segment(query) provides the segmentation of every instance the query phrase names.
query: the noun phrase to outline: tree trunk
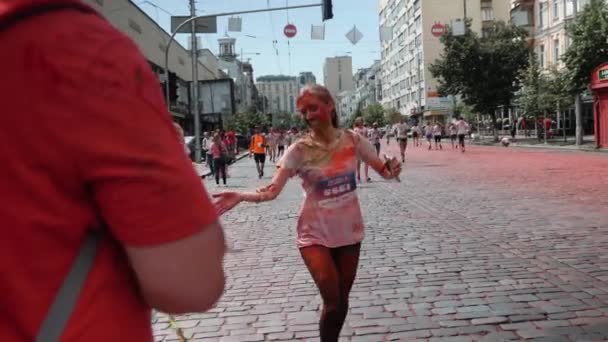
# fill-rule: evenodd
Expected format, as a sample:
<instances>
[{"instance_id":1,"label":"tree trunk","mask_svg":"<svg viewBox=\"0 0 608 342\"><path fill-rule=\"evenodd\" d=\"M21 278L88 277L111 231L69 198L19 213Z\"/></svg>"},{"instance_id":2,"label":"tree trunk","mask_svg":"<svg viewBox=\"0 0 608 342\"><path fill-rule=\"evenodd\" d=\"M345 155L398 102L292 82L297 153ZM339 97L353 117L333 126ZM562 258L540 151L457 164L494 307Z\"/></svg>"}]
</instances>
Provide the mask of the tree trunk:
<instances>
[{"instance_id":1,"label":"tree trunk","mask_svg":"<svg viewBox=\"0 0 608 342\"><path fill-rule=\"evenodd\" d=\"M576 138L576 145L582 145L583 143L583 133L582 110L582 102L581 95L580 93L575 95L575 120L576 128L575 132Z\"/></svg>"}]
</instances>

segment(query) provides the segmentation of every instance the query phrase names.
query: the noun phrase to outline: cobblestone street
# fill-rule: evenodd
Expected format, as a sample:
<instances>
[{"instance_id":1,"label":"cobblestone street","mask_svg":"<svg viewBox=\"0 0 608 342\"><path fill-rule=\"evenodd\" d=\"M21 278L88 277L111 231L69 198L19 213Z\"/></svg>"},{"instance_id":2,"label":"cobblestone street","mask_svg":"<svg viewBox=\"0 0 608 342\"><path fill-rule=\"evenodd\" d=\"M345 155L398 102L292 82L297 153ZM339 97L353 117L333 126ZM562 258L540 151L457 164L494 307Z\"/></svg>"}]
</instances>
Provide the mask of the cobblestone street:
<instances>
[{"instance_id":1,"label":"cobblestone street","mask_svg":"<svg viewBox=\"0 0 608 342\"><path fill-rule=\"evenodd\" d=\"M342 333L343 341L505 341L518 340L551 341L608 341L608 155L487 147L471 147L463 154L444 144L444 151L428 151L422 147L409 150L401 183L383 181L373 173L371 183L360 184L359 194L366 223L366 238L363 245L358 276L350 298L350 311ZM302 195L299 181L294 178L275 202L260 204L242 204L223 218L230 250L225 263L228 278L224 296L215 309L206 313L179 317L177 323L193 341L254 341L287 340L317 341L320 297L295 245L295 227ZM270 181L275 165L267 164L265 178L258 182L253 161L247 158L231 167L228 189L251 190ZM158 313L154 325L156 341L174 341L178 339L164 315ZM210 193L226 189L206 181ZM396 155L396 144L392 141L388 148L389 154Z\"/></svg>"}]
</instances>

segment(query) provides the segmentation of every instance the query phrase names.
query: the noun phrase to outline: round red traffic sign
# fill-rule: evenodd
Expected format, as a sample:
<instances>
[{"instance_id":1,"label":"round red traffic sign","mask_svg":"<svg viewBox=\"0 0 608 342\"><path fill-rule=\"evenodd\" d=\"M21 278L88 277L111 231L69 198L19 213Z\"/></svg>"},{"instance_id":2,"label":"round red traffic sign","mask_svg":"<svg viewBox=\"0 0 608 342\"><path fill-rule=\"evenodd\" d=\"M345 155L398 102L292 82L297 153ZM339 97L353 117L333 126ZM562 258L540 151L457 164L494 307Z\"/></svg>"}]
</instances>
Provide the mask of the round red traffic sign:
<instances>
[{"instance_id":1,"label":"round red traffic sign","mask_svg":"<svg viewBox=\"0 0 608 342\"><path fill-rule=\"evenodd\" d=\"M295 25L291 24L289 24L284 27L284 33L286 37L291 38L295 37L297 33L297 29Z\"/></svg>"},{"instance_id":2,"label":"round red traffic sign","mask_svg":"<svg viewBox=\"0 0 608 342\"><path fill-rule=\"evenodd\" d=\"M432 35L435 37L441 37L445 32L445 26L439 23L436 23L432 26L431 31Z\"/></svg>"}]
</instances>

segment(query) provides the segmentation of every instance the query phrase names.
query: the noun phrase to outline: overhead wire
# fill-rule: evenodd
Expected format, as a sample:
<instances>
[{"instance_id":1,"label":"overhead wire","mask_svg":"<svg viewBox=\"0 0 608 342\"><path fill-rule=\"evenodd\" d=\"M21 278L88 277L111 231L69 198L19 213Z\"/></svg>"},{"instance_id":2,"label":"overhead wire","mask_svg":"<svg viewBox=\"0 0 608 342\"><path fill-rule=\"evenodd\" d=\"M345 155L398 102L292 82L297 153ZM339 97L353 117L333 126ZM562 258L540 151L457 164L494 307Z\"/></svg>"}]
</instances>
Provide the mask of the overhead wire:
<instances>
[{"instance_id":1,"label":"overhead wire","mask_svg":"<svg viewBox=\"0 0 608 342\"><path fill-rule=\"evenodd\" d=\"M273 49L274 47L277 63L277 65L279 69L279 74L283 74L282 69L279 51L278 46L278 41L276 37L275 27L274 24L272 12L268 12L269 17L270 21L273 38L272 43L273 41ZM270 8L270 0L267 0L267 8Z\"/></svg>"},{"instance_id":2,"label":"overhead wire","mask_svg":"<svg viewBox=\"0 0 608 342\"><path fill-rule=\"evenodd\" d=\"M288 75L291 75L292 69L291 50L290 40L292 40L288 37L286 37L287 41L288 53ZM290 24L289 11L289 9L286 10L287 23ZM284 7L289 7L289 0L285 0L286 6Z\"/></svg>"}]
</instances>

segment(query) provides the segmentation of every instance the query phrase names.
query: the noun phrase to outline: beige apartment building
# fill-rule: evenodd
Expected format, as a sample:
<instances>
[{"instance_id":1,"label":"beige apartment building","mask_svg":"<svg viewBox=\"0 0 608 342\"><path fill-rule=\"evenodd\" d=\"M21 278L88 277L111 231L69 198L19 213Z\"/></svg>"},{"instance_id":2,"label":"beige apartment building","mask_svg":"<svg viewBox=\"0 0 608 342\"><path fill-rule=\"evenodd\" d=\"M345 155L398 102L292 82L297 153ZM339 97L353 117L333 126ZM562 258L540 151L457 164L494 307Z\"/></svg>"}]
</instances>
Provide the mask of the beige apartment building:
<instances>
[{"instance_id":1,"label":"beige apartment building","mask_svg":"<svg viewBox=\"0 0 608 342\"><path fill-rule=\"evenodd\" d=\"M339 57L326 58L324 65L324 84L328 89L335 99L342 92L354 89L354 84L352 64L352 58L349 56L337 56Z\"/></svg>"},{"instance_id":2,"label":"beige apartment building","mask_svg":"<svg viewBox=\"0 0 608 342\"><path fill-rule=\"evenodd\" d=\"M256 84L260 96L263 102L263 113L272 113L272 120L273 124L276 124L277 114L286 113L294 114L297 111L296 106L296 102L301 86L298 77L282 75L270 75L266 76L257 77Z\"/></svg>"},{"instance_id":3,"label":"beige apartment building","mask_svg":"<svg viewBox=\"0 0 608 342\"><path fill-rule=\"evenodd\" d=\"M392 108L416 118L418 120L444 120L445 116L451 112L451 99L437 97L437 80L432 77L428 67L440 56L443 49L440 39L441 33L446 26L464 18L466 9L466 17L472 19L472 29L481 36L494 20L510 21L511 0L380 0L379 16L381 30L391 33L382 42L381 60L382 70L380 77L382 86L381 103L386 108Z\"/></svg>"}]
</instances>

